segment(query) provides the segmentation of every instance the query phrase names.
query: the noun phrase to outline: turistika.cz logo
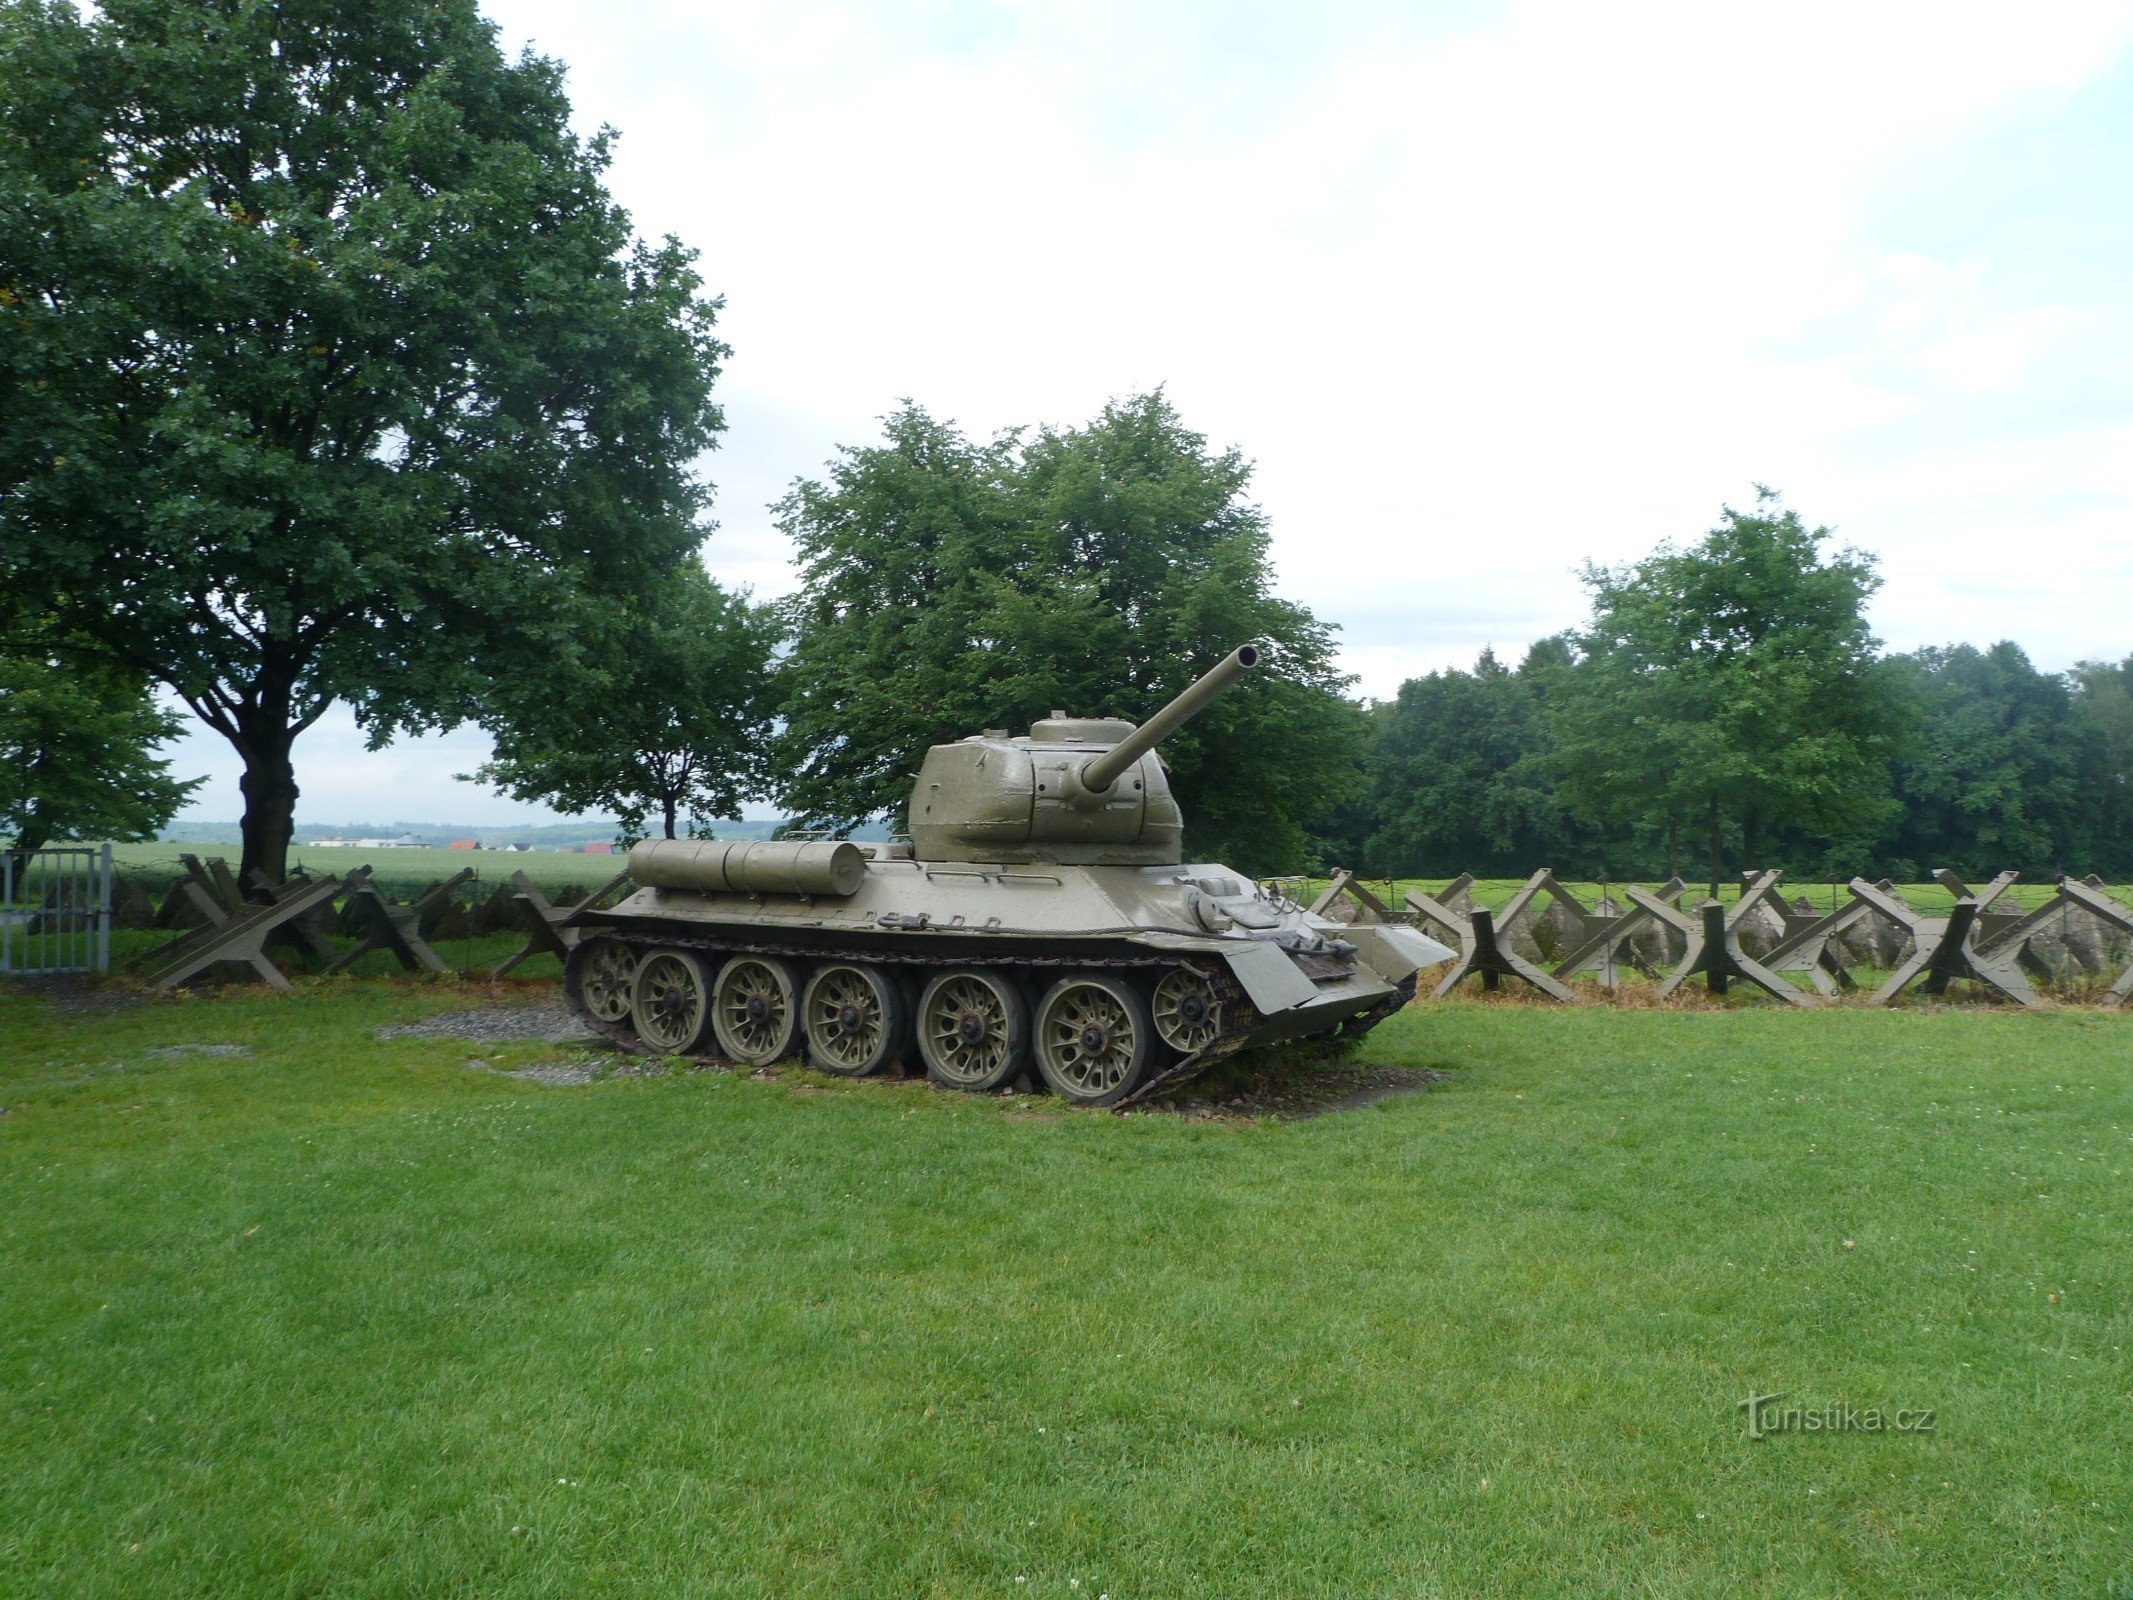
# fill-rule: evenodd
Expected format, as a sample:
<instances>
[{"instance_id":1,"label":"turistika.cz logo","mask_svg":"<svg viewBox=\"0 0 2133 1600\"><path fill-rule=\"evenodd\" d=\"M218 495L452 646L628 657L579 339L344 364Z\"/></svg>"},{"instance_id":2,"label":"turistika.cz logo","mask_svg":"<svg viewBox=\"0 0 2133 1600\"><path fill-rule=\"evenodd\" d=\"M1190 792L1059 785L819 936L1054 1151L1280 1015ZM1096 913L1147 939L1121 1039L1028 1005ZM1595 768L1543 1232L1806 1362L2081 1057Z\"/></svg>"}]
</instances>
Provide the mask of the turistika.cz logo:
<instances>
[{"instance_id":1,"label":"turistika.cz logo","mask_svg":"<svg viewBox=\"0 0 2133 1600\"><path fill-rule=\"evenodd\" d=\"M1816 1406L1786 1405L1786 1393L1752 1394L1736 1404L1746 1417L1748 1437L1758 1440L1779 1433L1884 1433L1924 1434L1936 1432L1937 1420L1934 1409L1908 1407L1887 1411L1875 1406L1859 1406L1849 1402L1830 1402Z\"/></svg>"}]
</instances>

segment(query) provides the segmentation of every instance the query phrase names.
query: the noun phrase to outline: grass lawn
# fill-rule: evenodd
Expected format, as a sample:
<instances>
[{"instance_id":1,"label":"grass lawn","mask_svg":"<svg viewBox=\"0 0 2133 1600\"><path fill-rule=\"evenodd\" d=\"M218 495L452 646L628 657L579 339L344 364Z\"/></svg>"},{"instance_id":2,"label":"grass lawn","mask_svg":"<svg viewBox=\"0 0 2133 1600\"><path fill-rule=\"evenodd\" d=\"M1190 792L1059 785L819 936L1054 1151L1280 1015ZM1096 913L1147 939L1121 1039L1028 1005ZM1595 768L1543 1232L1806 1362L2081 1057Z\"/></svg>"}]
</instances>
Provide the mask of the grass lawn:
<instances>
[{"instance_id":1,"label":"grass lawn","mask_svg":"<svg viewBox=\"0 0 2133 1600\"><path fill-rule=\"evenodd\" d=\"M1444 1082L1364 1109L1286 1123L1075 1113L897 1085L691 1073L555 1087L467 1066L530 1066L558 1047L371 1036L372 1027L474 1003L490 990L366 979L279 1000L250 989L78 1015L0 994L0 1399L0 1594L964 1596L1525 1595L2109 1596L2133 1569L2133 1418L2128 1413L2133 1017L1970 1010L1577 1009L1463 1001L1413 1008L1372 1036L1367 1060L1441 1070ZM1932 1408L1932 1432L1748 1434L1737 1402L1754 1390L1806 1407ZM184 1044L245 1046L248 1054L154 1053Z\"/></svg>"}]
</instances>

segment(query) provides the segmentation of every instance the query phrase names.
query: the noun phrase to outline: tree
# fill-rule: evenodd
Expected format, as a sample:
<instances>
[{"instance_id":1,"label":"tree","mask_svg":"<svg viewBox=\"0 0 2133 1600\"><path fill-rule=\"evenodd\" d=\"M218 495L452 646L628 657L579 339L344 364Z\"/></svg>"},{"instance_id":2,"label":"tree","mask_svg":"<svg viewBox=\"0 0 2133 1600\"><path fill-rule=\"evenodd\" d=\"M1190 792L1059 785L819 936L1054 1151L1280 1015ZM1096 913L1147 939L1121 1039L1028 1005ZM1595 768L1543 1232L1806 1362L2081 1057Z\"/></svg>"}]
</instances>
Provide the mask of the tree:
<instances>
[{"instance_id":1,"label":"tree","mask_svg":"<svg viewBox=\"0 0 2133 1600\"><path fill-rule=\"evenodd\" d=\"M1762 487L1752 513L1725 508L1720 524L1687 550L1665 543L1643 561L1614 570L1588 564L1582 575L1593 602L1591 621L1576 637L1580 667L1564 676L1556 727L1565 800L1579 816L1617 827L1634 816L1677 830L1698 823L1708 831L1713 893L1723 875L1727 826L1737 827L1743 861L1756 866L1764 842L1786 826L1864 839L1889 816L1887 762L1894 731L1893 701L1863 611L1879 583L1871 558L1847 547L1824 555L1829 529L1807 527Z\"/></svg>"},{"instance_id":2,"label":"tree","mask_svg":"<svg viewBox=\"0 0 2133 1600\"><path fill-rule=\"evenodd\" d=\"M648 819L656 818L665 838L675 838L683 820L692 834L708 834L715 819L737 817L741 803L763 793L764 754L771 730L767 672L782 627L774 611L724 590L693 563L682 568L643 604L605 618L568 671L553 671L521 692L495 698L486 724L496 739L496 756L473 775L523 800L548 802L567 812L603 811L617 816L627 837L642 837Z\"/></svg>"},{"instance_id":3,"label":"tree","mask_svg":"<svg viewBox=\"0 0 2133 1600\"><path fill-rule=\"evenodd\" d=\"M1310 826L1354 785L1363 725L1333 664L1332 632L1304 609L1273 595L1265 516L1245 496L1251 469L1235 451L1211 452L1158 392L1111 403L1085 428L1008 433L977 443L910 403L886 420L883 444L844 450L823 481L800 480L775 510L800 553L803 587L786 608L795 642L779 676L786 726L777 757L786 802L805 822L842 826L901 810L926 747L991 726L1023 727L1056 709L1144 718L1241 642L1259 642L1268 664L1166 743L1162 753L1186 817L1188 849L1251 869L1294 869L1311 856Z\"/></svg>"},{"instance_id":4,"label":"tree","mask_svg":"<svg viewBox=\"0 0 2133 1600\"><path fill-rule=\"evenodd\" d=\"M1569 860L1556 861L1565 830L1548 771L1544 685L1562 650L1558 640L1537 645L1516 673L1502 665L1491 648L1483 651L1471 673L1449 670L1406 681L1380 713L1366 769L1374 825L1364 857L1372 870L1391 876L1458 872L1523 875L1545 861L1568 868Z\"/></svg>"},{"instance_id":5,"label":"tree","mask_svg":"<svg viewBox=\"0 0 2133 1600\"><path fill-rule=\"evenodd\" d=\"M296 798L292 752L297 736L341 700L374 735L465 720L494 681L538 671L613 597L642 591L699 546L706 489L690 469L721 423L709 393L722 350L688 250L640 244L602 186L611 136L575 137L557 64L530 55L507 62L472 0L290 0L104 0L86 17L68 0L0 0L0 297L12 322L0 392L0 583L41 594L131 668L170 687L243 758L244 866L282 875Z\"/></svg>"},{"instance_id":6,"label":"tree","mask_svg":"<svg viewBox=\"0 0 2133 1600\"><path fill-rule=\"evenodd\" d=\"M1889 846L1888 868L1910 878L1946 865L1972 875L2008 868L2047 877L2061 870L2088 871L2101 841L2095 829L2109 786L2106 735L2081 721L2074 692L2063 678L2037 670L2018 646L2006 640L1983 651L1967 645L1922 650L1894 660L1912 707L1909 733L1893 771L1902 819Z\"/></svg>"},{"instance_id":7,"label":"tree","mask_svg":"<svg viewBox=\"0 0 2133 1600\"><path fill-rule=\"evenodd\" d=\"M180 731L181 719L157 706L144 681L79 639L63 636L49 618L11 617L0 652L0 829L11 853L30 853L54 839L127 840L154 837L202 780L177 780L154 748Z\"/></svg>"},{"instance_id":8,"label":"tree","mask_svg":"<svg viewBox=\"0 0 2133 1600\"><path fill-rule=\"evenodd\" d=\"M2119 882L2133 870L2133 655L2120 663L2080 662L2070 676L2079 720L2100 740L2104 768L2095 794L2094 830L2095 850L2089 866Z\"/></svg>"}]
</instances>

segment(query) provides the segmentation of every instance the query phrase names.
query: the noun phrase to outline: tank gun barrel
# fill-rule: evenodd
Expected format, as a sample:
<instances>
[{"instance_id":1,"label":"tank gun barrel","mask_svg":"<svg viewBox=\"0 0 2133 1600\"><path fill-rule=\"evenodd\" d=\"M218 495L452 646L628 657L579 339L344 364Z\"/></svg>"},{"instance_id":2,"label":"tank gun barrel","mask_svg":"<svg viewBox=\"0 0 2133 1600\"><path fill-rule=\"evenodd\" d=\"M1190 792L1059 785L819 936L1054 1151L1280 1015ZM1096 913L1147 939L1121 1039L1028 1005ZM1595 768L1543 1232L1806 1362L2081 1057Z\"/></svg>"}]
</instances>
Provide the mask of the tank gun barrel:
<instances>
[{"instance_id":1,"label":"tank gun barrel","mask_svg":"<svg viewBox=\"0 0 2133 1600\"><path fill-rule=\"evenodd\" d=\"M1147 752L1200 711L1258 663L1261 654L1254 644L1241 645L1138 727L1135 732L1109 750L1093 757L1079 769L1079 781L1091 795L1102 795Z\"/></svg>"}]
</instances>

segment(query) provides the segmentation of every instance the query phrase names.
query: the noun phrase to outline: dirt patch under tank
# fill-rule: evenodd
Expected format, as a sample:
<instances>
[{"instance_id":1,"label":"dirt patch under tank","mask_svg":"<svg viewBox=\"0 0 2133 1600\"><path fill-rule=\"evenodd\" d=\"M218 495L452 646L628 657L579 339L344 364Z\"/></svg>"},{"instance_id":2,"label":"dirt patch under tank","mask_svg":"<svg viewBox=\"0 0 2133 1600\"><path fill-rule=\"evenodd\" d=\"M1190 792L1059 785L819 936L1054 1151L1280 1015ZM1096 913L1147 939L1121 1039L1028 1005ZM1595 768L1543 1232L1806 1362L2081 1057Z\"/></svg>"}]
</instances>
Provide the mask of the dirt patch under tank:
<instances>
[{"instance_id":1,"label":"dirt patch under tank","mask_svg":"<svg viewBox=\"0 0 2133 1600\"><path fill-rule=\"evenodd\" d=\"M1131 1107L1126 1114L1203 1120L1300 1119L1360 1109L1443 1082L1443 1073L1421 1068L1381 1067L1277 1051L1252 1052L1178 1088ZM518 1068L508 1075L558 1087L585 1085L605 1076L665 1071L668 1064L624 1050L592 1031L558 1000L499 1004L436 1015L415 1023L376 1028L377 1038L451 1038L483 1044L542 1042L574 1046L572 1056ZM1072 1109L1027 1081L995 1098L1012 1103L1006 1114L1014 1120L1050 1120ZM773 1082L788 1075L783 1066L749 1074ZM700 1070L731 1070L722 1063L707 1061L693 1064ZM479 1056L468 1061L470 1068L489 1068Z\"/></svg>"}]
</instances>

